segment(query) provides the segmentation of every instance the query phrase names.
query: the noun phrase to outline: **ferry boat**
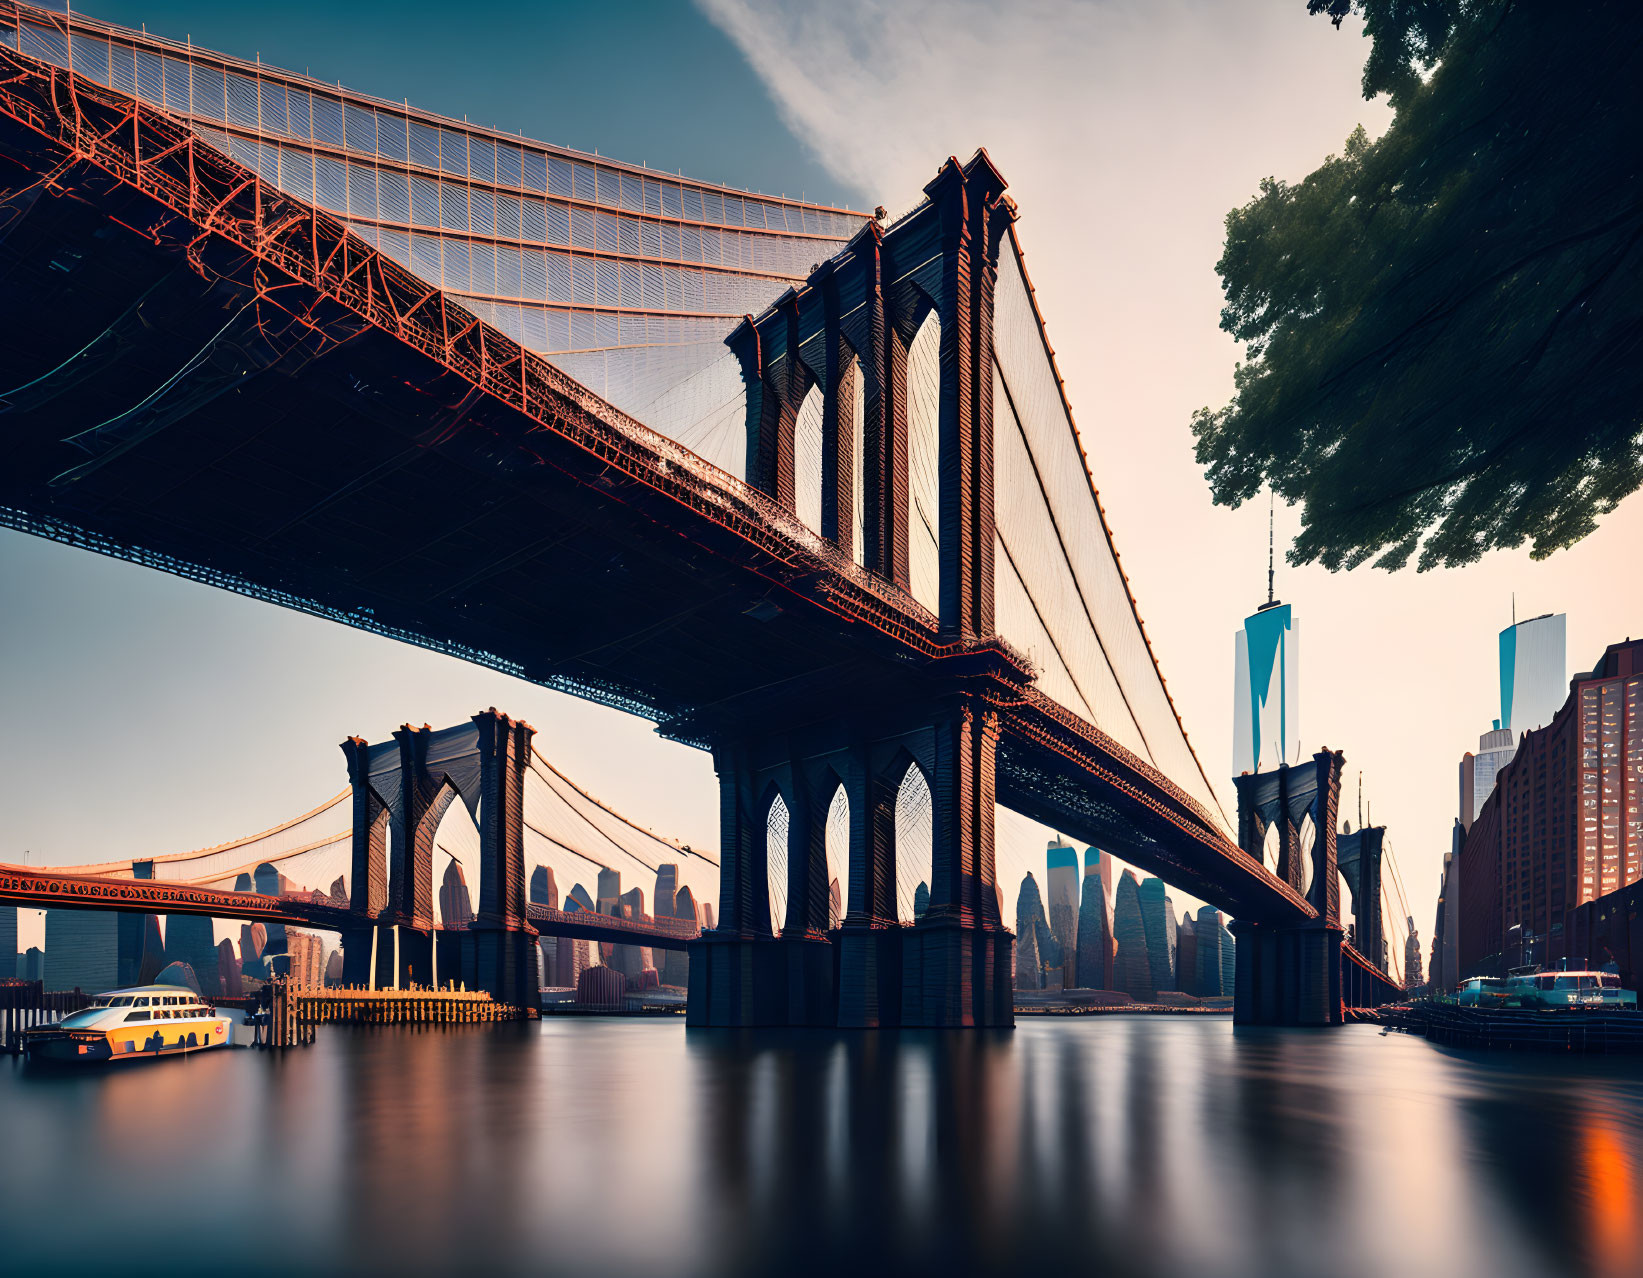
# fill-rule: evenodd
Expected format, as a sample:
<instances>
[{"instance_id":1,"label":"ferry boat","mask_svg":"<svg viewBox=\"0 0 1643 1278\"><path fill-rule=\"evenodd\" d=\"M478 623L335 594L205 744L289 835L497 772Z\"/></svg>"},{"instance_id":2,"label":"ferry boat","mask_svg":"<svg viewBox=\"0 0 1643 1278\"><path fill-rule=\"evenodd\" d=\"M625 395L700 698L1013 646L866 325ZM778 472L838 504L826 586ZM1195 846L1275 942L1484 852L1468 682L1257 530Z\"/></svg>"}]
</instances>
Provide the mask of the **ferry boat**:
<instances>
[{"instance_id":1,"label":"ferry boat","mask_svg":"<svg viewBox=\"0 0 1643 1278\"><path fill-rule=\"evenodd\" d=\"M1456 993L1456 1002L1462 1006L1494 1007L1502 1005L1506 998L1505 981L1499 978L1487 977L1473 977L1463 981Z\"/></svg>"},{"instance_id":2,"label":"ferry boat","mask_svg":"<svg viewBox=\"0 0 1643 1278\"><path fill-rule=\"evenodd\" d=\"M232 1018L218 1012L190 989L173 985L149 985L109 991L96 996L89 1007L70 1014L53 1025L33 1027L23 1034L23 1050L30 1057L51 1061L94 1062L174 1055L229 1045L232 1041Z\"/></svg>"},{"instance_id":3,"label":"ferry boat","mask_svg":"<svg viewBox=\"0 0 1643 1278\"><path fill-rule=\"evenodd\" d=\"M1500 983L1499 993L1504 997L1504 1006L1542 1009L1637 1009L1637 993L1621 987L1620 977L1616 972L1573 970L1569 971L1515 971Z\"/></svg>"}]
</instances>

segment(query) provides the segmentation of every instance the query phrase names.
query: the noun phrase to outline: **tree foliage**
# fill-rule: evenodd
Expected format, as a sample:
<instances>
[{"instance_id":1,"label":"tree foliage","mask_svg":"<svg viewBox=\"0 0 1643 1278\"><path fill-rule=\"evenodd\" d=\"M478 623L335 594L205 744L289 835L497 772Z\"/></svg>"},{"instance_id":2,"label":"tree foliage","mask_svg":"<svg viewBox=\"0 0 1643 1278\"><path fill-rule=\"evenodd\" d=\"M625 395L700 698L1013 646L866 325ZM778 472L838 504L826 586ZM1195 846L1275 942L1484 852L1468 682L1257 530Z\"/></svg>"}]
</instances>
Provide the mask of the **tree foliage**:
<instances>
[{"instance_id":1,"label":"tree foliage","mask_svg":"<svg viewBox=\"0 0 1643 1278\"><path fill-rule=\"evenodd\" d=\"M1218 503L1238 505L1267 485L1303 507L1303 527L1289 558L1339 569L1374 560L1381 567L1461 565L1490 549L1531 543L1536 559L1575 543L1643 480L1643 23L1633 5L1499 0L1310 0L1309 9L1336 19L1358 11L1372 43L1362 82L1366 98L1387 93L1396 113L1385 135L1371 143L1360 127L1336 155L1295 186L1268 178L1253 201L1228 213L1220 273L1227 298L1220 324L1247 347L1228 406L1195 414L1196 451Z\"/></svg>"}]
</instances>

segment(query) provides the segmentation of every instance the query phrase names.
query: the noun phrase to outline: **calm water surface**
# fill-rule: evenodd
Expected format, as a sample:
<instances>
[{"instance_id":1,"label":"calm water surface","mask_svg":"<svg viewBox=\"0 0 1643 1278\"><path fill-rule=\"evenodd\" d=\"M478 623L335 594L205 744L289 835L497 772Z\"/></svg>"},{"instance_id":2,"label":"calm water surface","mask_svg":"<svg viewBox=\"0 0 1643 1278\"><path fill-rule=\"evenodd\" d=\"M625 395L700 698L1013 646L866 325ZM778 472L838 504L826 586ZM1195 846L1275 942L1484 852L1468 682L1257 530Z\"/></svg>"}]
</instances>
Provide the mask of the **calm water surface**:
<instances>
[{"instance_id":1,"label":"calm water surface","mask_svg":"<svg viewBox=\"0 0 1643 1278\"><path fill-rule=\"evenodd\" d=\"M679 1021L575 1020L449 1030L324 1028L317 1045L279 1055L244 1050L62 1075L0 1060L0 1267L14 1272L464 1272L470 1270L611 1275L1014 1271L1042 1262L1116 1275L1634 1276L1643 1273L1643 1062L1463 1055L1372 1029L1235 1032L1226 1018L1026 1019L1013 1034L687 1032Z\"/></svg>"}]
</instances>

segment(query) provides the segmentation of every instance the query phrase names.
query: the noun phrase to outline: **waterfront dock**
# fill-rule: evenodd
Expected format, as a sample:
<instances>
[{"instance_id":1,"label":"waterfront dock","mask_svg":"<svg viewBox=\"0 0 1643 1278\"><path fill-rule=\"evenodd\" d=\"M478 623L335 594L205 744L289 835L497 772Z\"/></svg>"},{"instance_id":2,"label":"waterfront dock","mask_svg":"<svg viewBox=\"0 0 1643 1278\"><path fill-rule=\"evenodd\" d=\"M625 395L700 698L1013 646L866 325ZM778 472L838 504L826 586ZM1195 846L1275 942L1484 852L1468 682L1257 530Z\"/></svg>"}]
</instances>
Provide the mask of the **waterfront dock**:
<instances>
[{"instance_id":1,"label":"waterfront dock","mask_svg":"<svg viewBox=\"0 0 1643 1278\"><path fill-rule=\"evenodd\" d=\"M1601 1054L1643 1054L1643 1014L1635 1010L1492 1008L1464 1007L1448 1003L1427 1002L1404 1007L1382 1009L1379 1020L1385 1025L1422 1034L1434 1043L1457 1048Z\"/></svg>"},{"instance_id":2,"label":"waterfront dock","mask_svg":"<svg viewBox=\"0 0 1643 1278\"><path fill-rule=\"evenodd\" d=\"M529 1013L499 1002L489 992L447 988L373 989L361 986L321 987L275 980L268 989L267 1032L263 1042L267 1046L290 1047L311 1043L320 1023L389 1024L467 1024L526 1019Z\"/></svg>"}]
</instances>

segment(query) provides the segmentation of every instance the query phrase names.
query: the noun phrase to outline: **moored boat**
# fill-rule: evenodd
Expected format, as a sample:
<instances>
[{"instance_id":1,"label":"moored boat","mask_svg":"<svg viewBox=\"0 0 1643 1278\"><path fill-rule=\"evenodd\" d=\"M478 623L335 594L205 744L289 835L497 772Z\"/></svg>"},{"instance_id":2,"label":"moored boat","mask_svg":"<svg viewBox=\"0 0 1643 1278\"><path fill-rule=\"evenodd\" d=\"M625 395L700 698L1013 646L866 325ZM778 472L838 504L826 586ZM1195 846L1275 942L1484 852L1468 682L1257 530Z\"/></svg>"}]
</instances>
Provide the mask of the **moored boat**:
<instances>
[{"instance_id":1,"label":"moored boat","mask_svg":"<svg viewBox=\"0 0 1643 1278\"><path fill-rule=\"evenodd\" d=\"M51 1025L32 1028L24 1033L22 1046L26 1055L41 1060L88 1063L115 1060L130 1060L180 1054L229 1045L232 1040L231 1017L219 1013L192 990L174 985L148 985L110 991L96 996L91 1005Z\"/></svg>"},{"instance_id":2,"label":"moored boat","mask_svg":"<svg viewBox=\"0 0 1643 1278\"><path fill-rule=\"evenodd\" d=\"M1566 971L1515 971L1502 982L1498 991L1505 1006L1548 1010L1571 1009L1636 1010L1637 992L1622 988L1620 976L1614 972L1570 970Z\"/></svg>"}]
</instances>

